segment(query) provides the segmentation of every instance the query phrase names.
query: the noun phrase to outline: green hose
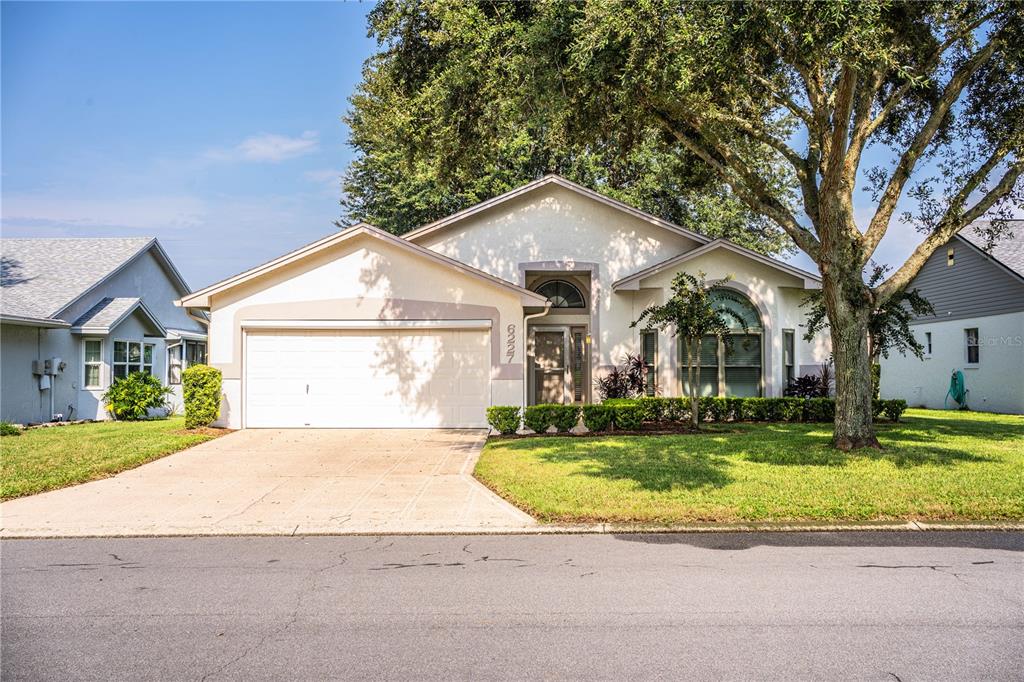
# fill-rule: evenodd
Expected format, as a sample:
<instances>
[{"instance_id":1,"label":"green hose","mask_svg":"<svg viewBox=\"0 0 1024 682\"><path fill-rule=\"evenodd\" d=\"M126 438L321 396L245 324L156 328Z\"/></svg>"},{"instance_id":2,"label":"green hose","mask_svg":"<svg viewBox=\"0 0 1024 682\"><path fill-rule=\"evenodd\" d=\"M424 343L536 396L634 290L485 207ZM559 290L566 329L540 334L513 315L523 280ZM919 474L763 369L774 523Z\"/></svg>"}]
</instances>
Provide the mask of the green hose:
<instances>
[{"instance_id":1,"label":"green hose","mask_svg":"<svg viewBox=\"0 0 1024 682\"><path fill-rule=\"evenodd\" d=\"M951 376L950 387L944 401L944 407L948 407L948 400L951 396L955 402L959 405L959 409L964 410L968 409L967 402L967 395L969 391L966 387L964 373L959 370L954 370Z\"/></svg>"}]
</instances>

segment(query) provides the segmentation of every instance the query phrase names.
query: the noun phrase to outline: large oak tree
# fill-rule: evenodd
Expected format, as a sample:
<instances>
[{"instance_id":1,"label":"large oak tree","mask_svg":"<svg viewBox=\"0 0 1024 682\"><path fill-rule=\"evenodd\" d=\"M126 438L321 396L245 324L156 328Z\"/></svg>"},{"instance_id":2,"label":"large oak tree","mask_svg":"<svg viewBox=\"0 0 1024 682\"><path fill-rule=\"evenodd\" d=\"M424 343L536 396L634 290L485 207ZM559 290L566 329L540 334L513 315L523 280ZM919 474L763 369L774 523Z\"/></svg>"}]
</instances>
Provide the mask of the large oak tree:
<instances>
[{"instance_id":1,"label":"large oak tree","mask_svg":"<svg viewBox=\"0 0 1024 682\"><path fill-rule=\"evenodd\" d=\"M647 146L659 161L678 158L697 174L696 158L750 211L781 229L820 269L835 363L837 404L834 443L843 449L877 445L872 423L869 338L872 315L903 293L930 255L968 223L987 215L991 240L999 239L1009 213L1024 203L1020 179L1024 164L1024 6L1013 2L692 2L661 0L509 3L415 1L387 3L383 13L403 29L392 33L390 46L409 44L424 61L441 64L456 87L485 88L486 100L449 98L442 112L450 137L440 148L474 151L485 145L506 145L517 130L540 131L544 146L569 154L595 154L601 167ZM887 230L916 230L921 236L911 255L882 281L868 282L864 271ZM421 29L424 46L454 42L461 49L419 53L407 31ZM858 184L871 200L871 214L858 225L853 208ZM873 145L872 156L891 160L865 168L864 154ZM486 51L479 53L476 35L488 35Z\"/></svg>"}]
</instances>

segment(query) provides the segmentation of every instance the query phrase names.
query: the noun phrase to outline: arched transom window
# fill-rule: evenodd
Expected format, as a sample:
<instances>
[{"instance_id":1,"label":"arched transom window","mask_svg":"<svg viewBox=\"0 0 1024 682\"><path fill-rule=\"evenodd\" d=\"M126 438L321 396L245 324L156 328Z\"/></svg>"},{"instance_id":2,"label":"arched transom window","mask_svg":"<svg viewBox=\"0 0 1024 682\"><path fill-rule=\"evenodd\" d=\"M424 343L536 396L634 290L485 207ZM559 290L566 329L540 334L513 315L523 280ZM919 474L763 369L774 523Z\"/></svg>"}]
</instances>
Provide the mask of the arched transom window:
<instances>
[{"instance_id":1,"label":"arched transom window","mask_svg":"<svg viewBox=\"0 0 1024 682\"><path fill-rule=\"evenodd\" d=\"M710 295L713 305L728 321L731 333L727 341L709 335L702 340L700 351L700 393L704 396L726 396L749 397L762 395L762 344L763 323L757 307L744 295L736 290L725 288L715 288ZM689 388L686 384L686 349L680 341L679 358L683 395L689 395Z\"/></svg>"},{"instance_id":2,"label":"arched transom window","mask_svg":"<svg viewBox=\"0 0 1024 682\"><path fill-rule=\"evenodd\" d=\"M547 298L552 304L552 308L584 308L586 304L583 296L579 289L569 282L562 280L551 280L542 284L536 288L536 292Z\"/></svg>"}]
</instances>

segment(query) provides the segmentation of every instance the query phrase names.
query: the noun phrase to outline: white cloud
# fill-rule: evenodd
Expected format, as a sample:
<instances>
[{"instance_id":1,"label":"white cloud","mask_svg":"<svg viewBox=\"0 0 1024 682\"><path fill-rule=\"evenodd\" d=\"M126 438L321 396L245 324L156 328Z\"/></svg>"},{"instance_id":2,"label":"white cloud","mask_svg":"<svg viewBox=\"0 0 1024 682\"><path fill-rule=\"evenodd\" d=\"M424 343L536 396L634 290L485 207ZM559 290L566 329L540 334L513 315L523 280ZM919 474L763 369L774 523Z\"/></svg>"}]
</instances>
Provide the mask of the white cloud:
<instances>
[{"instance_id":1,"label":"white cloud","mask_svg":"<svg viewBox=\"0 0 1024 682\"><path fill-rule=\"evenodd\" d=\"M2 224L6 235L16 231L30 237L34 231L47 232L73 233L80 230L88 232L95 230L122 230L143 231L185 229L201 225L209 208L202 199L187 195L127 197L112 199L44 195L40 194L22 194L18 195L3 195Z\"/></svg>"},{"instance_id":2,"label":"white cloud","mask_svg":"<svg viewBox=\"0 0 1024 682\"><path fill-rule=\"evenodd\" d=\"M311 154L319 150L319 133L315 131L305 131L298 138L269 133L262 133L246 138L233 148L209 150L204 156L209 160L220 161L265 162L275 163Z\"/></svg>"}]
</instances>

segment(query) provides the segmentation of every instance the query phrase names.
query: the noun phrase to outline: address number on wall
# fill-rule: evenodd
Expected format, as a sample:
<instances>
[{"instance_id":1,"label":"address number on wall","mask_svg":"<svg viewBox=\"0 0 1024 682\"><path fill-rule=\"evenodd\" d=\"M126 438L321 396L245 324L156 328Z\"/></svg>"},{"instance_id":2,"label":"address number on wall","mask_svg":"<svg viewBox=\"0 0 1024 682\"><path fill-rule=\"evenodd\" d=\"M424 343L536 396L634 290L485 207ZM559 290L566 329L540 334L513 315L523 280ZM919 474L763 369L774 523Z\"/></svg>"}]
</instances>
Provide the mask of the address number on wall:
<instances>
[{"instance_id":1,"label":"address number on wall","mask_svg":"<svg viewBox=\"0 0 1024 682\"><path fill-rule=\"evenodd\" d=\"M506 329L507 333L506 342L506 362L511 363L515 353L516 339L516 326L513 324L509 324Z\"/></svg>"}]
</instances>

